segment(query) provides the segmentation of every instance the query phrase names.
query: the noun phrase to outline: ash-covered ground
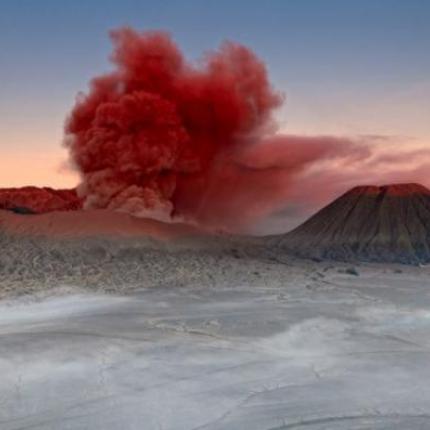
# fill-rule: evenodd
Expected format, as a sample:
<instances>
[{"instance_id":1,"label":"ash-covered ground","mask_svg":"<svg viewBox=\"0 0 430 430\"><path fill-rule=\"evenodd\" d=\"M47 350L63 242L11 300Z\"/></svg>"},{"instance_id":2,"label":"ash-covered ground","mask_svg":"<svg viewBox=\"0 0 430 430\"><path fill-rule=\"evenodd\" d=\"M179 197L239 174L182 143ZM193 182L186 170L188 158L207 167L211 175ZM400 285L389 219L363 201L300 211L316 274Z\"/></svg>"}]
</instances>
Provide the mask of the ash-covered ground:
<instances>
[{"instance_id":1,"label":"ash-covered ground","mask_svg":"<svg viewBox=\"0 0 430 430\"><path fill-rule=\"evenodd\" d=\"M128 238L122 239L81 238L75 239L53 239L16 236L7 234L0 237L0 298L7 298L47 291L60 285L70 285L88 290L90 292L102 291L110 293L123 293L127 294L136 289L155 287L223 287L231 285L232 278L238 284L258 285L270 282L277 285L282 285L285 267L293 264L285 257L278 258L265 250L258 239L226 239L204 238L186 239L176 242L161 242L147 238L132 239Z\"/></svg>"},{"instance_id":2,"label":"ash-covered ground","mask_svg":"<svg viewBox=\"0 0 430 430\"><path fill-rule=\"evenodd\" d=\"M0 429L5 430L161 429L166 430L373 429L422 429L430 427L430 295L429 268L394 265L358 265L304 261L261 251L260 242L226 240L208 242L200 238L173 244L129 239L50 240L3 235L1 259L0 350Z\"/></svg>"}]
</instances>

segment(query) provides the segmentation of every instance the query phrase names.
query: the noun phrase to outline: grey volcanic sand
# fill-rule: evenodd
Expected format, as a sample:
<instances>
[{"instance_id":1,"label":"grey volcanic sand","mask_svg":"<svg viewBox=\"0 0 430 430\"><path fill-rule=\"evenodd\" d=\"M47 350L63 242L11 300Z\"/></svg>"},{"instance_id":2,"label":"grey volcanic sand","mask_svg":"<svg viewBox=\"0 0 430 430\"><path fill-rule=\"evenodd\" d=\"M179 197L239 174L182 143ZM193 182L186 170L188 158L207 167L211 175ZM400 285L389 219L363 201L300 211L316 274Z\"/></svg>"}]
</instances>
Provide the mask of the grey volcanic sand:
<instances>
[{"instance_id":1,"label":"grey volcanic sand","mask_svg":"<svg viewBox=\"0 0 430 430\"><path fill-rule=\"evenodd\" d=\"M283 429L332 430L343 429L410 430L430 428L430 268L393 265L351 265L303 261L265 250L261 241L249 239L196 237L160 243L148 238L133 238L140 230L133 224L130 237L105 239L98 237L41 238L18 230L29 228L18 223L15 233L4 230L0 237L0 290L4 300L0 304L0 430L67 430L194 430L201 429L266 430ZM84 226L74 224L78 234ZM45 227L54 230L58 227L46 223Z\"/></svg>"},{"instance_id":2,"label":"grey volcanic sand","mask_svg":"<svg viewBox=\"0 0 430 430\"><path fill-rule=\"evenodd\" d=\"M283 259L266 255L262 248L264 242L257 238L233 237L216 237L204 236L190 227L134 218L125 214L102 211L63 212L26 216L0 211L0 298L42 292L61 285L71 285L89 289L93 291L120 292L126 293L141 287L208 285L228 285L231 277L241 282L260 282L263 276L273 279L274 262ZM240 260L242 264L235 264Z\"/></svg>"},{"instance_id":3,"label":"grey volcanic sand","mask_svg":"<svg viewBox=\"0 0 430 430\"><path fill-rule=\"evenodd\" d=\"M156 288L145 288L125 296L88 293L69 285L43 298L44 293L4 302L0 307L0 429L5 430L32 429L174 430L219 429L251 430L278 429L430 429L430 289L428 268L403 268L400 274L397 267L358 266L359 276L343 273L346 267L304 263L291 266L274 262L262 280L244 277L250 265L236 258L224 277L215 269L212 282L177 287L172 279L160 280Z\"/></svg>"}]
</instances>

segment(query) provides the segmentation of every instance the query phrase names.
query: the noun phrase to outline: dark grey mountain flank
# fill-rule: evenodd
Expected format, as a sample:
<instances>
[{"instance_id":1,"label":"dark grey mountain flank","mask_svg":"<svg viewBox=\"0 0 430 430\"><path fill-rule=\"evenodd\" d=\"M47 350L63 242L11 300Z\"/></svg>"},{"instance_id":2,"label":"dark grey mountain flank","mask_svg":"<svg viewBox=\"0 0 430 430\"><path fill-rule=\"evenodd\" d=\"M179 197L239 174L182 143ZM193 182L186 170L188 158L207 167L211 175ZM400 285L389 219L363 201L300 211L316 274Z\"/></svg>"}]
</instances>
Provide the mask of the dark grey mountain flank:
<instances>
[{"instance_id":1,"label":"dark grey mountain flank","mask_svg":"<svg viewBox=\"0 0 430 430\"><path fill-rule=\"evenodd\" d=\"M271 239L273 245L302 257L318 259L329 259L347 261L353 260L383 262L395 262L411 264L425 263L430 261L430 190L421 185L412 183L381 186L361 186L353 188L322 209L301 225L289 233Z\"/></svg>"}]
</instances>

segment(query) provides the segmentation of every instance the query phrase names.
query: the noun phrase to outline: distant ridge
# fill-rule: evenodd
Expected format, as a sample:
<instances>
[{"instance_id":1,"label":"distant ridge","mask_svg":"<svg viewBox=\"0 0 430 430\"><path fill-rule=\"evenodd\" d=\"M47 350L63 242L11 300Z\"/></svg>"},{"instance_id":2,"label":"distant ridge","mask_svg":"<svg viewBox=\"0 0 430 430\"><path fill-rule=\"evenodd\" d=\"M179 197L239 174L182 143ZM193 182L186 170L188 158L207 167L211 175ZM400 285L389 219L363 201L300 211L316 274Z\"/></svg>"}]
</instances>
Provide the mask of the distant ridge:
<instances>
[{"instance_id":1,"label":"distant ridge","mask_svg":"<svg viewBox=\"0 0 430 430\"><path fill-rule=\"evenodd\" d=\"M82 209L82 202L74 189L56 189L45 187L26 186L19 188L6 188L0 189L0 209L9 210L21 214L28 214L43 213L55 211L65 211Z\"/></svg>"},{"instance_id":2,"label":"distant ridge","mask_svg":"<svg viewBox=\"0 0 430 430\"><path fill-rule=\"evenodd\" d=\"M378 186L358 186L347 192L322 209L301 225L289 233L274 238L272 243L276 246L302 257L351 261L396 262L414 264L430 262L430 190L419 184L409 183Z\"/></svg>"}]
</instances>

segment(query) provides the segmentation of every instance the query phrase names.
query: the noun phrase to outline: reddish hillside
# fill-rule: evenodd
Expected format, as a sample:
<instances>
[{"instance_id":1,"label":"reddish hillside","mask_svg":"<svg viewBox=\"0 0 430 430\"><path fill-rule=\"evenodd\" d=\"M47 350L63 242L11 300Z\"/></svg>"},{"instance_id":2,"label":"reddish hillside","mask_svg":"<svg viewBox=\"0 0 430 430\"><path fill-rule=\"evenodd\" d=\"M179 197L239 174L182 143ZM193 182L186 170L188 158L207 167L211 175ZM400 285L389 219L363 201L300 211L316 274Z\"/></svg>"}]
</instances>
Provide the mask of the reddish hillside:
<instances>
[{"instance_id":1,"label":"reddish hillside","mask_svg":"<svg viewBox=\"0 0 430 430\"><path fill-rule=\"evenodd\" d=\"M148 237L165 240L198 235L204 233L191 226L177 223L165 223L155 220L135 217L125 213L105 210L86 210L84 211L67 211L39 214L29 217L24 217L5 211L0 211L0 231L17 236L28 237L44 237L53 239L74 238L136 238Z\"/></svg>"},{"instance_id":2,"label":"reddish hillside","mask_svg":"<svg viewBox=\"0 0 430 430\"><path fill-rule=\"evenodd\" d=\"M291 232L275 239L275 244L300 256L325 259L376 261L413 263L430 262L430 190L418 184L397 184L384 186L360 186L352 189L321 210L300 226Z\"/></svg>"},{"instance_id":3,"label":"reddish hillside","mask_svg":"<svg viewBox=\"0 0 430 430\"><path fill-rule=\"evenodd\" d=\"M67 189L57 190L47 187L41 188L29 186L20 188L8 188L0 189L0 209L12 210L23 213L43 213L57 211L75 210L82 208L82 201L77 195L75 189Z\"/></svg>"}]
</instances>

